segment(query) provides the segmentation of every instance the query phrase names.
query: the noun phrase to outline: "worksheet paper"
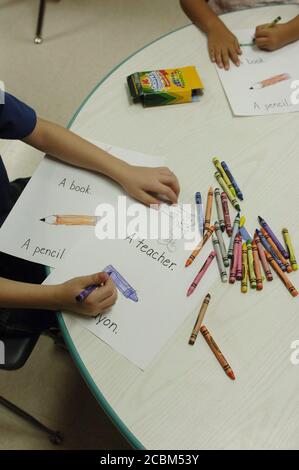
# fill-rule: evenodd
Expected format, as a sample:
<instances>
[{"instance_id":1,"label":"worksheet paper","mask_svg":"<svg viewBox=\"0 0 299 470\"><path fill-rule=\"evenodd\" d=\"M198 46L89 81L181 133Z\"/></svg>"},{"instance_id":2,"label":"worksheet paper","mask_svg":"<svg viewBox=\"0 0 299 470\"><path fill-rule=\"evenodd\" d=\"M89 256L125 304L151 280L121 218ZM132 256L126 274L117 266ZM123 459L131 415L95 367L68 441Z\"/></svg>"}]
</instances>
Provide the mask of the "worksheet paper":
<instances>
[{"instance_id":1,"label":"worksheet paper","mask_svg":"<svg viewBox=\"0 0 299 470\"><path fill-rule=\"evenodd\" d=\"M0 250L14 256L53 267L58 266L74 243L94 230L94 226L71 226L51 224L40 220L53 215L70 215L81 214L94 216L97 205L104 202L116 205L118 196L125 195L123 189L111 180L101 175L69 165L46 156L40 164L0 230ZM92 140L92 143L123 160L131 164L141 166L154 167L163 165L163 158L151 156L142 153L120 148Z\"/></svg>"},{"instance_id":2,"label":"worksheet paper","mask_svg":"<svg viewBox=\"0 0 299 470\"><path fill-rule=\"evenodd\" d=\"M190 267L185 268L185 262L191 251L185 251L183 241L177 241L175 250L156 240L141 240L129 234L127 239L101 241L94 237L88 237L74 246L63 263L56 268L46 280L46 284L53 284L60 283L77 276L86 275L100 271L108 267L122 276L131 288L131 294L127 298L119 289L117 302L110 310L95 318L87 319L77 316L75 320L140 368L144 370L155 356L172 336L181 324L194 309L198 310L212 283L219 278L219 274L215 258L192 295L188 298L185 293L212 249L212 243L208 242Z\"/></svg>"},{"instance_id":3,"label":"worksheet paper","mask_svg":"<svg viewBox=\"0 0 299 470\"><path fill-rule=\"evenodd\" d=\"M240 57L241 65L237 67L231 63L230 68L228 71L216 67L218 74L234 115L240 116L266 115L270 114L294 112L299 111L299 43L298 41L273 52L262 51L252 44L254 34L254 30L242 30L233 32L238 38L243 53Z\"/></svg>"}]
</instances>

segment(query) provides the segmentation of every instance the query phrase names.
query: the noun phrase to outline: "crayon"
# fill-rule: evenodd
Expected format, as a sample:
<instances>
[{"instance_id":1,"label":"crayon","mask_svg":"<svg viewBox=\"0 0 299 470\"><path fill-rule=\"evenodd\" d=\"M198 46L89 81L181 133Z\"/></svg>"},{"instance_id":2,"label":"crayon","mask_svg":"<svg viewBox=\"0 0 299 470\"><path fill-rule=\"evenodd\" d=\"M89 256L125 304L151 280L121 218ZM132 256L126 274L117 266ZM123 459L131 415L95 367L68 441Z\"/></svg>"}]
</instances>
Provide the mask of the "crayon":
<instances>
[{"instance_id":1,"label":"crayon","mask_svg":"<svg viewBox=\"0 0 299 470\"><path fill-rule=\"evenodd\" d=\"M246 218L243 214L243 217L242 215L240 219L240 223L239 225L240 229L244 226L246 221Z\"/></svg>"},{"instance_id":2,"label":"crayon","mask_svg":"<svg viewBox=\"0 0 299 470\"><path fill-rule=\"evenodd\" d=\"M294 271L298 270L298 267L297 262L295 256L294 250L289 233L287 228L283 228L282 231L284 240L287 247L289 253L289 257L292 268Z\"/></svg>"},{"instance_id":3,"label":"crayon","mask_svg":"<svg viewBox=\"0 0 299 470\"><path fill-rule=\"evenodd\" d=\"M252 237L247 230L244 224L241 228L240 226L240 232L242 236L242 237L247 243L248 239L250 242L252 239Z\"/></svg>"},{"instance_id":4,"label":"crayon","mask_svg":"<svg viewBox=\"0 0 299 470\"><path fill-rule=\"evenodd\" d=\"M220 192L219 188L216 188L214 192L216 204L217 214L218 219L221 231L224 232L225 228L225 224L224 217L223 209L222 205Z\"/></svg>"},{"instance_id":5,"label":"crayon","mask_svg":"<svg viewBox=\"0 0 299 470\"><path fill-rule=\"evenodd\" d=\"M269 27L273 27L282 19L281 16L279 16L275 18L268 26Z\"/></svg>"},{"instance_id":6,"label":"crayon","mask_svg":"<svg viewBox=\"0 0 299 470\"><path fill-rule=\"evenodd\" d=\"M224 241L222 233L220 229L219 223L217 221L214 223L216 234L218 239L221 252L223 261L225 267L229 267L229 261L227 255L227 250Z\"/></svg>"},{"instance_id":7,"label":"crayon","mask_svg":"<svg viewBox=\"0 0 299 470\"><path fill-rule=\"evenodd\" d=\"M265 249L267 251L271 254L279 266L283 271L286 271L286 269L284 265L277 256L275 252L269 244L268 242L261 231L257 229L256 232L259 237L261 242Z\"/></svg>"},{"instance_id":8,"label":"crayon","mask_svg":"<svg viewBox=\"0 0 299 470\"><path fill-rule=\"evenodd\" d=\"M191 254L186 261L185 266L186 267L190 266L193 262L205 244L211 236L214 231L215 231L215 227L212 225L206 232L204 235L204 236L195 249Z\"/></svg>"},{"instance_id":9,"label":"crayon","mask_svg":"<svg viewBox=\"0 0 299 470\"><path fill-rule=\"evenodd\" d=\"M258 216L258 219L260 224L267 232L277 247L279 251L280 251L284 258L288 259L289 258L289 254L288 253L283 246L271 229L267 223L262 217Z\"/></svg>"},{"instance_id":10,"label":"crayon","mask_svg":"<svg viewBox=\"0 0 299 470\"><path fill-rule=\"evenodd\" d=\"M211 252L201 268L196 276L188 289L187 294L188 297L192 294L198 285L200 281L206 272L210 265L216 255L215 250L211 251Z\"/></svg>"},{"instance_id":11,"label":"crayon","mask_svg":"<svg viewBox=\"0 0 299 470\"><path fill-rule=\"evenodd\" d=\"M208 194L206 207L204 225L204 232L209 228L210 228L212 208L213 196L213 189L211 186L208 191Z\"/></svg>"},{"instance_id":12,"label":"crayon","mask_svg":"<svg viewBox=\"0 0 299 470\"><path fill-rule=\"evenodd\" d=\"M219 160L215 157L212 160L216 168L220 174L230 191L233 197L235 197L237 196L235 190L234 186L233 186L232 182L229 178Z\"/></svg>"},{"instance_id":13,"label":"crayon","mask_svg":"<svg viewBox=\"0 0 299 470\"><path fill-rule=\"evenodd\" d=\"M239 239L239 242L237 254L237 259L236 276L236 280L238 281L242 281L243 274L242 269L242 238L240 234L238 235Z\"/></svg>"},{"instance_id":14,"label":"crayon","mask_svg":"<svg viewBox=\"0 0 299 470\"><path fill-rule=\"evenodd\" d=\"M238 234L235 238L234 242L233 251L233 257L232 257L230 270L229 283L233 284L236 280L236 274L238 262L239 246L241 242L241 239L239 235Z\"/></svg>"},{"instance_id":15,"label":"crayon","mask_svg":"<svg viewBox=\"0 0 299 470\"><path fill-rule=\"evenodd\" d=\"M255 240L259 255L259 256L267 281L272 281L273 279L272 273L268 262L266 258L265 252L261 243L259 236L256 234L255 233L254 240Z\"/></svg>"},{"instance_id":16,"label":"crayon","mask_svg":"<svg viewBox=\"0 0 299 470\"><path fill-rule=\"evenodd\" d=\"M136 291L128 282L116 269L113 265L108 265L102 270L107 273L113 281L117 289L121 292L124 297L129 299L135 302L138 302L138 297Z\"/></svg>"},{"instance_id":17,"label":"crayon","mask_svg":"<svg viewBox=\"0 0 299 470\"><path fill-rule=\"evenodd\" d=\"M237 197L241 200L244 200L243 195L237 183L225 161L222 161L221 164L223 169L227 175L235 191Z\"/></svg>"},{"instance_id":18,"label":"crayon","mask_svg":"<svg viewBox=\"0 0 299 470\"><path fill-rule=\"evenodd\" d=\"M221 199L223 210L225 224L226 232L229 237L231 237L232 233L232 229L231 222L228 205L227 196L225 192L222 192L221 195Z\"/></svg>"},{"instance_id":19,"label":"crayon","mask_svg":"<svg viewBox=\"0 0 299 470\"><path fill-rule=\"evenodd\" d=\"M292 296L295 297L298 295L298 292L287 276L280 268L274 258L267 252L266 251L266 256L268 261L276 272Z\"/></svg>"},{"instance_id":20,"label":"crayon","mask_svg":"<svg viewBox=\"0 0 299 470\"><path fill-rule=\"evenodd\" d=\"M275 244L272 239L269 235L267 231L262 227L261 226L261 231L267 241L275 253L276 255L284 266L286 271L289 273L292 272L292 268L290 262L286 259L283 256Z\"/></svg>"},{"instance_id":21,"label":"crayon","mask_svg":"<svg viewBox=\"0 0 299 470\"><path fill-rule=\"evenodd\" d=\"M239 211L235 218L233 225L232 233L229 246L228 253L228 258L231 259L233 255L233 249L235 238L239 230L240 215Z\"/></svg>"},{"instance_id":22,"label":"crayon","mask_svg":"<svg viewBox=\"0 0 299 470\"><path fill-rule=\"evenodd\" d=\"M225 372L227 376L233 380L235 380L235 376L233 371L229 364L223 355L221 351L212 337L206 326L203 325L200 329L201 334L202 334L210 348L214 354L219 363Z\"/></svg>"},{"instance_id":23,"label":"crayon","mask_svg":"<svg viewBox=\"0 0 299 470\"><path fill-rule=\"evenodd\" d=\"M234 197L223 179L220 173L221 172L215 172L215 176L218 182L227 196L234 208L238 211L241 211L240 206L236 198L237 197Z\"/></svg>"},{"instance_id":24,"label":"crayon","mask_svg":"<svg viewBox=\"0 0 299 470\"><path fill-rule=\"evenodd\" d=\"M202 202L201 193L200 192L196 192L195 196L196 208L197 206L198 221L199 231L202 237L203 237L204 233L204 223L203 206Z\"/></svg>"},{"instance_id":25,"label":"crayon","mask_svg":"<svg viewBox=\"0 0 299 470\"><path fill-rule=\"evenodd\" d=\"M223 260L219 244L219 241L215 234L213 233L212 237L212 241L214 249L215 250L217 263L221 279L222 282L227 282L227 275L223 261Z\"/></svg>"},{"instance_id":26,"label":"crayon","mask_svg":"<svg viewBox=\"0 0 299 470\"><path fill-rule=\"evenodd\" d=\"M205 297L202 303L198 316L193 329L188 343L193 346L196 340L205 315L211 298L211 295L208 293Z\"/></svg>"},{"instance_id":27,"label":"crayon","mask_svg":"<svg viewBox=\"0 0 299 470\"><path fill-rule=\"evenodd\" d=\"M93 284L87 287L78 294L75 298L77 302L83 302L93 291L99 287L99 285L97 284Z\"/></svg>"},{"instance_id":28,"label":"crayon","mask_svg":"<svg viewBox=\"0 0 299 470\"><path fill-rule=\"evenodd\" d=\"M251 241L250 243L248 240L247 244L247 248L248 268L249 275L250 287L253 289L257 288L256 287L256 279L254 269L254 262L253 257Z\"/></svg>"},{"instance_id":29,"label":"crayon","mask_svg":"<svg viewBox=\"0 0 299 470\"><path fill-rule=\"evenodd\" d=\"M255 241L253 239L252 244L252 250L254 266L254 270L256 279L256 289L260 291L261 290L263 289L262 275L261 272L259 257L257 246Z\"/></svg>"},{"instance_id":30,"label":"crayon","mask_svg":"<svg viewBox=\"0 0 299 470\"><path fill-rule=\"evenodd\" d=\"M39 220L42 221L48 224L53 225L70 225L74 226L83 225L95 226L99 221L103 217L99 216L79 215L51 215L41 219Z\"/></svg>"},{"instance_id":31,"label":"crayon","mask_svg":"<svg viewBox=\"0 0 299 470\"><path fill-rule=\"evenodd\" d=\"M248 289L248 270L247 251L247 245L245 241L242 245L242 273L241 292L243 293L247 293Z\"/></svg>"}]
</instances>

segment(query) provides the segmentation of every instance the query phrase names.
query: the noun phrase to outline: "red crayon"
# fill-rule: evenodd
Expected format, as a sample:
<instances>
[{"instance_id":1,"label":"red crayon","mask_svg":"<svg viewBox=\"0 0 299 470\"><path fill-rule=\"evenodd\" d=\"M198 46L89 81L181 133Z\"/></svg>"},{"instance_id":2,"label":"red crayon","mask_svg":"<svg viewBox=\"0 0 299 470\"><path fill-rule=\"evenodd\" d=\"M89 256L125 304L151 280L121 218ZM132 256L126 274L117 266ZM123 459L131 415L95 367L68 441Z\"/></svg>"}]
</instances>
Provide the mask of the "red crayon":
<instances>
[{"instance_id":1,"label":"red crayon","mask_svg":"<svg viewBox=\"0 0 299 470\"><path fill-rule=\"evenodd\" d=\"M226 230L228 236L231 237L232 233L232 228L231 221L230 217L228 204L228 200L227 196L225 192L222 192L221 194L221 198L223 210L225 226Z\"/></svg>"},{"instance_id":2,"label":"red crayon","mask_svg":"<svg viewBox=\"0 0 299 470\"><path fill-rule=\"evenodd\" d=\"M206 260L198 273L191 284L187 292L187 294L188 298L194 291L198 285L200 281L206 272L211 263L215 257L216 255L216 253L213 249Z\"/></svg>"},{"instance_id":3,"label":"red crayon","mask_svg":"<svg viewBox=\"0 0 299 470\"><path fill-rule=\"evenodd\" d=\"M259 256L267 281L271 281L273 280L273 276L268 262L266 258L265 252L260 240L260 239L255 233L254 238L258 251Z\"/></svg>"},{"instance_id":4,"label":"red crayon","mask_svg":"<svg viewBox=\"0 0 299 470\"><path fill-rule=\"evenodd\" d=\"M240 244L242 249L241 241L242 241L241 235L240 237L239 233L235 238L233 249L233 258L232 258L230 271L229 282L230 283L232 284L235 283L237 271L238 262L239 252L239 246ZM242 266L241 268L241 273L242 271Z\"/></svg>"}]
</instances>

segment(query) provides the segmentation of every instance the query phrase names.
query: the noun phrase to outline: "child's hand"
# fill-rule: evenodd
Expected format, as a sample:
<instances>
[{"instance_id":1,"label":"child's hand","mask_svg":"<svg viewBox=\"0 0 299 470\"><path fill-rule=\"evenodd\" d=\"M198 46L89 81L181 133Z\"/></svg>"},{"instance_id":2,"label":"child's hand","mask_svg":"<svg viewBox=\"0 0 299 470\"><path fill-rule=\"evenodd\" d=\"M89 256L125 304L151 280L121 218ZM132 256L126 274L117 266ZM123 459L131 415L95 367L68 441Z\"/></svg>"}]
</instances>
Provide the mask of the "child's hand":
<instances>
[{"instance_id":1,"label":"child's hand","mask_svg":"<svg viewBox=\"0 0 299 470\"><path fill-rule=\"evenodd\" d=\"M113 282L110 278L107 273L102 272L91 275L74 278L62 284L56 286L58 308L62 311L67 311L83 315L90 317L94 317L108 309L116 302L117 296L117 291ZM81 302L76 301L76 296L87 287L94 284L99 284L100 287L91 292L85 300Z\"/></svg>"},{"instance_id":2,"label":"child's hand","mask_svg":"<svg viewBox=\"0 0 299 470\"><path fill-rule=\"evenodd\" d=\"M288 22L283 24L277 24L273 27L269 27L269 24L260 25L256 27L255 38L255 45L261 49L269 51L273 51L282 47L292 41L289 38L289 31Z\"/></svg>"},{"instance_id":3,"label":"child's hand","mask_svg":"<svg viewBox=\"0 0 299 470\"><path fill-rule=\"evenodd\" d=\"M221 22L214 25L207 34L208 42L208 47L210 58L212 62L216 62L219 68L225 68L225 70L229 70L229 61L231 60L236 66L240 65L239 55L243 54L242 53L238 40L225 25Z\"/></svg>"},{"instance_id":4,"label":"child's hand","mask_svg":"<svg viewBox=\"0 0 299 470\"><path fill-rule=\"evenodd\" d=\"M147 205L155 204L159 204L162 202L155 196L160 195L172 203L177 203L179 193L180 189L178 181L175 175L166 167L153 168L133 166L129 165L122 172L121 176L118 177L118 182L126 191L130 195L141 202Z\"/></svg>"}]
</instances>

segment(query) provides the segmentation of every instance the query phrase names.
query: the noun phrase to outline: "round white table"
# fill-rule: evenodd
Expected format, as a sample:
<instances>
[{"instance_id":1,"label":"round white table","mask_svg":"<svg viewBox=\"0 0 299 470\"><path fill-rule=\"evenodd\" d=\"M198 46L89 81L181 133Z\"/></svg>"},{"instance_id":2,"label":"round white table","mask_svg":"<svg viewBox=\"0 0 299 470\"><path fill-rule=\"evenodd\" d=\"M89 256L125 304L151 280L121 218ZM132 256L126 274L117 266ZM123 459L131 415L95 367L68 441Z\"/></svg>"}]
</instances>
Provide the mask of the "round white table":
<instances>
[{"instance_id":1,"label":"round white table","mask_svg":"<svg viewBox=\"0 0 299 470\"><path fill-rule=\"evenodd\" d=\"M274 282L265 284L262 292L251 291L246 295L240 294L238 286L222 285L219 279L211 289L212 299L206 322L234 369L237 378L234 383L226 377L202 338L198 338L194 348L187 344L197 313L191 314L144 373L68 316L61 316L60 322L71 353L83 376L100 403L121 431L134 447L153 449L299 449L299 366L291 363L292 342L299 339L299 317L298 300L291 297L275 274ZM79 134L121 147L164 156L168 165L178 175L181 186L181 202L193 202L195 190L206 191L209 185L215 185L211 158L216 155L227 161L233 170L245 195L243 211L247 219L246 228L252 232L257 225L257 215L263 215L276 228L289 227L296 250L299 254L298 217L299 185L299 148L298 113L238 118L233 116L214 67L208 59L205 36L192 24L163 37L142 49L119 65L97 85L81 106L68 126ZM146 109L130 102L126 84L126 76L137 71L195 64L207 89L200 103ZM247 28L270 21L280 14L284 20L299 14L299 7L294 5L262 8L223 15L224 22L232 29ZM292 274L292 281L299 286L299 272Z\"/></svg>"}]
</instances>

